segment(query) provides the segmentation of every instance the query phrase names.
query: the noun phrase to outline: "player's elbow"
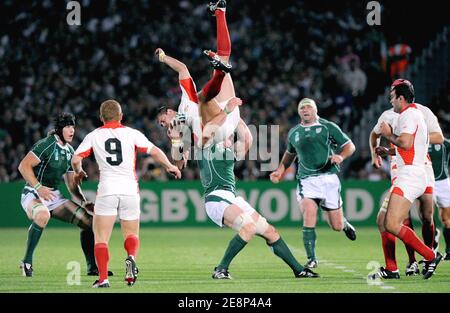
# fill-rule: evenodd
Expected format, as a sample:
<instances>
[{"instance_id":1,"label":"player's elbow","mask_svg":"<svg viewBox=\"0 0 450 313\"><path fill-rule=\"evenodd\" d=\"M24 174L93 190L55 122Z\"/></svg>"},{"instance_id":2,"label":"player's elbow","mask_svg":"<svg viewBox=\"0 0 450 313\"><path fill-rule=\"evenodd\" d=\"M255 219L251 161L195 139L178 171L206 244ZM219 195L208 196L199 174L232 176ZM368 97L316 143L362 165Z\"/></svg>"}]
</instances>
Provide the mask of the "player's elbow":
<instances>
[{"instance_id":1,"label":"player's elbow","mask_svg":"<svg viewBox=\"0 0 450 313\"><path fill-rule=\"evenodd\" d=\"M24 175L24 171L25 173L26 169L30 167L29 164L27 164L26 160L23 160L19 163L18 170L23 177Z\"/></svg>"},{"instance_id":2,"label":"player's elbow","mask_svg":"<svg viewBox=\"0 0 450 313\"><path fill-rule=\"evenodd\" d=\"M23 176L23 160L19 163L18 170Z\"/></svg>"},{"instance_id":3,"label":"player's elbow","mask_svg":"<svg viewBox=\"0 0 450 313\"><path fill-rule=\"evenodd\" d=\"M443 144L444 140L444 137L442 133L438 132L434 132L430 134L430 144Z\"/></svg>"},{"instance_id":4,"label":"player's elbow","mask_svg":"<svg viewBox=\"0 0 450 313\"><path fill-rule=\"evenodd\" d=\"M351 156L356 150L356 148L353 142L350 141L350 142L345 145L344 148L344 149L346 153L344 153L348 156Z\"/></svg>"}]
</instances>

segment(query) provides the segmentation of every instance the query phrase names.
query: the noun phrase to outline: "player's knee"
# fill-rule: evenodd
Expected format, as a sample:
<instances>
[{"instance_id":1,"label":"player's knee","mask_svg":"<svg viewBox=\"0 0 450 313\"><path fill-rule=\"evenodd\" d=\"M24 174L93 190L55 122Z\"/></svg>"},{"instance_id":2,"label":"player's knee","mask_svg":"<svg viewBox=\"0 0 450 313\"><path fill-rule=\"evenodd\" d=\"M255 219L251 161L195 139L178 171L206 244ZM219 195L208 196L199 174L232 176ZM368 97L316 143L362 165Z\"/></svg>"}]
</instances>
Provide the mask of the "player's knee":
<instances>
[{"instance_id":1,"label":"player's knee","mask_svg":"<svg viewBox=\"0 0 450 313\"><path fill-rule=\"evenodd\" d=\"M256 232L256 227L255 223L249 223L242 227L239 233L240 234L241 234L244 239L244 240L248 241L252 239L255 236Z\"/></svg>"},{"instance_id":2,"label":"player's knee","mask_svg":"<svg viewBox=\"0 0 450 313\"><path fill-rule=\"evenodd\" d=\"M89 215L87 214L81 218L78 222L77 226L82 229L85 230L93 229L92 228L92 217Z\"/></svg>"},{"instance_id":3,"label":"player's knee","mask_svg":"<svg viewBox=\"0 0 450 313\"><path fill-rule=\"evenodd\" d=\"M47 224L50 218L50 214L47 208L43 206L41 210L35 210L33 213L33 221L37 224L42 227L45 227Z\"/></svg>"},{"instance_id":4,"label":"player's knee","mask_svg":"<svg viewBox=\"0 0 450 313\"><path fill-rule=\"evenodd\" d=\"M256 228L256 234L261 235L263 235L268 231L274 230L274 228L269 225L267 221L263 216L259 216L259 217L255 224Z\"/></svg>"},{"instance_id":5,"label":"player's knee","mask_svg":"<svg viewBox=\"0 0 450 313\"><path fill-rule=\"evenodd\" d=\"M387 231L391 233L396 233L397 228L399 227L399 223L396 223L395 221L386 218L384 223L384 227L386 230Z\"/></svg>"},{"instance_id":6,"label":"player's knee","mask_svg":"<svg viewBox=\"0 0 450 313\"><path fill-rule=\"evenodd\" d=\"M331 223L331 228L335 231L339 231L343 230L343 222L341 221L336 221Z\"/></svg>"},{"instance_id":7,"label":"player's knee","mask_svg":"<svg viewBox=\"0 0 450 313\"><path fill-rule=\"evenodd\" d=\"M256 233L256 226L253 220L249 214L247 214L243 213L236 217L237 218L233 221L233 225L232 228L236 231L242 236L244 240L250 240Z\"/></svg>"},{"instance_id":8,"label":"player's knee","mask_svg":"<svg viewBox=\"0 0 450 313\"><path fill-rule=\"evenodd\" d=\"M443 224L446 228L450 227L450 207L448 207L446 208L440 209L440 217Z\"/></svg>"},{"instance_id":9,"label":"player's knee","mask_svg":"<svg viewBox=\"0 0 450 313\"><path fill-rule=\"evenodd\" d=\"M263 236L266 240L268 243L272 243L276 241L281 237L275 227L269 224L268 223L268 227L266 231Z\"/></svg>"},{"instance_id":10,"label":"player's knee","mask_svg":"<svg viewBox=\"0 0 450 313\"><path fill-rule=\"evenodd\" d=\"M376 220L378 228L380 229L378 230L384 230L384 226L385 214L383 214L379 213L377 217L377 220Z\"/></svg>"}]
</instances>

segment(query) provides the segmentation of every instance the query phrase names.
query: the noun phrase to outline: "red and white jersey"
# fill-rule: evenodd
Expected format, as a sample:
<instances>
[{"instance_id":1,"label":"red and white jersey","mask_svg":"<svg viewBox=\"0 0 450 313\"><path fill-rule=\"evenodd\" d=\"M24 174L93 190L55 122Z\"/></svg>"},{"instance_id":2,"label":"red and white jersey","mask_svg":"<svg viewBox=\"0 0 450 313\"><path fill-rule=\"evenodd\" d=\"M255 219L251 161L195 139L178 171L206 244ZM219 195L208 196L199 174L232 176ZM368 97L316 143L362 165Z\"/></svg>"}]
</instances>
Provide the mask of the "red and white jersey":
<instances>
[{"instance_id":1,"label":"red and white jersey","mask_svg":"<svg viewBox=\"0 0 450 313\"><path fill-rule=\"evenodd\" d=\"M417 108L422 112L428 130L428 134L434 133L437 132L442 134L442 130L438 122L438 120L435 114L426 106L422 105L418 103L414 103Z\"/></svg>"},{"instance_id":2,"label":"red and white jersey","mask_svg":"<svg viewBox=\"0 0 450 313\"><path fill-rule=\"evenodd\" d=\"M178 108L178 113L184 114L188 117L199 116L198 102L199 102L197 94L196 86L191 77L190 78L184 79L179 81L180 88L182 92L181 102Z\"/></svg>"},{"instance_id":3,"label":"red and white jersey","mask_svg":"<svg viewBox=\"0 0 450 313\"><path fill-rule=\"evenodd\" d=\"M412 147L408 149L403 149L396 146L396 162L399 169L407 165L413 165L423 167L427 161L428 145L429 142L428 137L428 131L424 116L415 104L410 104L402 110L399 116L396 127L394 129L394 134L398 136L403 133L414 135L414 139Z\"/></svg>"},{"instance_id":4,"label":"red and white jersey","mask_svg":"<svg viewBox=\"0 0 450 313\"><path fill-rule=\"evenodd\" d=\"M178 114L184 114L186 118L186 125L190 128L193 133L194 137L194 143L198 143L198 138L202 138L202 126L201 119L199 111L199 107L197 93L195 84L191 77L190 78L179 80L180 88L182 92L182 96L180 104L178 108Z\"/></svg>"},{"instance_id":5,"label":"red and white jersey","mask_svg":"<svg viewBox=\"0 0 450 313\"><path fill-rule=\"evenodd\" d=\"M139 193L138 181L136 173L136 153L139 152L149 154L154 145L139 131L135 129L123 126L118 121L113 121L107 123L91 132L86 136L75 152L75 154L84 158L89 156L93 152L99 167L100 175L97 196L112 195L135 195Z\"/></svg>"},{"instance_id":6,"label":"red and white jersey","mask_svg":"<svg viewBox=\"0 0 450 313\"><path fill-rule=\"evenodd\" d=\"M379 118L376 125L374 126L373 131L375 134L380 135L381 133L380 126L381 128L381 123L384 122L391 126L393 130L394 129L397 123L398 118L399 114L394 111L392 107L391 109L384 111ZM390 164L390 170L391 184L392 182L393 184L397 177L397 166L395 158L395 156L389 156ZM391 149L395 146L391 144Z\"/></svg>"}]
</instances>

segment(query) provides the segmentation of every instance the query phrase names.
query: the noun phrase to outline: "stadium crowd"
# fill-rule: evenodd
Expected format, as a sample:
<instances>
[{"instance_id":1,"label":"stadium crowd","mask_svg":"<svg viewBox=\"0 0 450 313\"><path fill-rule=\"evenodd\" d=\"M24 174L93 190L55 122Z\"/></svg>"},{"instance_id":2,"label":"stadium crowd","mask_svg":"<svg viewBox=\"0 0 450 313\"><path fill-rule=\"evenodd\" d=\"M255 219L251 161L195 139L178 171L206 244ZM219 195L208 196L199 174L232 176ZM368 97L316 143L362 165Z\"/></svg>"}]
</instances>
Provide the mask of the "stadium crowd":
<instances>
[{"instance_id":1,"label":"stadium crowd","mask_svg":"<svg viewBox=\"0 0 450 313\"><path fill-rule=\"evenodd\" d=\"M207 61L202 55L202 49L215 49L215 20L208 16L203 2L179 1L171 0L161 1L139 0L130 5L125 1L80 0L82 9L81 26L67 26L65 2L53 0L35 1L31 4L7 0L0 4L2 29L7 30L0 35L0 82L0 182L14 181L21 178L17 169L18 163L37 140L45 136L52 127L52 117L59 111L73 112L77 119L74 145L75 149L87 133L99 126L98 105L107 98L119 100L124 110L124 124L142 130L152 142L168 151L164 131L155 123L155 110L162 105L177 106L181 97L177 77L154 59L153 52L158 46L187 64L198 86L203 86L211 73ZM285 151L287 131L298 123L297 102L306 96L316 99L319 107L319 115L337 123L346 131L350 130L368 104L390 83L389 76L382 66L379 44L388 37L383 28L370 27L366 22L365 2L279 1L275 8L269 1L229 1L227 16L232 42L233 77L237 96L245 100L240 113L248 125L280 125L280 155ZM358 155L352 170L344 173L344 177L371 179L386 178L386 172L375 173L367 167L368 151L357 151ZM260 172L260 161L246 160L238 163L236 174L241 179L252 180L268 177L269 172ZM141 180L168 179L165 174L148 159L140 158L137 162L137 173ZM432 102L435 108L449 107L448 88ZM94 161L90 160L84 164L90 180L98 180L98 173ZM196 172L188 169L183 174L185 179L197 179ZM449 112L435 111L443 121L450 121Z\"/></svg>"}]
</instances>

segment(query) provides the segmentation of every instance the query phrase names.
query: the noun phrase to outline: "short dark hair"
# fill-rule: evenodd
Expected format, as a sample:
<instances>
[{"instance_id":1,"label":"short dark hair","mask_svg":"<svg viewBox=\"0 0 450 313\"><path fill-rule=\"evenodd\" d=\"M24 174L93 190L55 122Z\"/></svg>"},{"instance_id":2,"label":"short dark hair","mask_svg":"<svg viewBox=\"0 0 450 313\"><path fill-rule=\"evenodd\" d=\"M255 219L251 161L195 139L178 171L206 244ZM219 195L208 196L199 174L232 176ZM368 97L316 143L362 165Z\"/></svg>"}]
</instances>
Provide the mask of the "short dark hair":
<instances>
[{"instance_id":1,"label":"short dark hair","mask_svg":"<svg viewBox=\"0 0 450 313\"><path fill-rule=\"evenodd\" d=\"M413 85L408 80L404 79L397 79L391 86L391 91L395 91L396 96L397 98L401 96L403 96L408 103L413 103L415 98L415 94Z\"/></svg>"},{"instance_id":2,"label":"short dark hair","mask_svg":"<svg viewBox=\"0 0 450 313\"><path fill-rule=\"evenodd\" d=\"M158 108L157 107L156 113L156 117L157 117L162 114L164 114L168 112L168 110L172 110L176 112L177 110L177 109L171 106L167 106L165 105L163 106L162 106Z\"/></svg>"},{"instance_id":3,"label":"short dark hair","mask_svg":"<svg viewBox=\"0 0 450 313\"><path fill-rule=\"evenodd\" d=\"M160 116L159 115L167 113L167 112L169 108L166 106L163 106L159 107L156 111L156 117Z\"/></svg>"}]
</instances>

